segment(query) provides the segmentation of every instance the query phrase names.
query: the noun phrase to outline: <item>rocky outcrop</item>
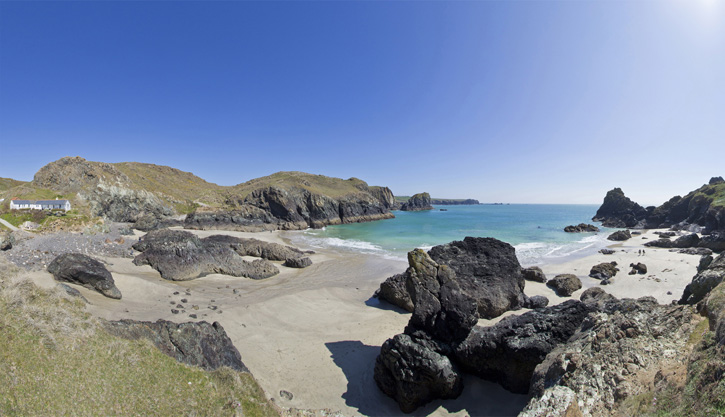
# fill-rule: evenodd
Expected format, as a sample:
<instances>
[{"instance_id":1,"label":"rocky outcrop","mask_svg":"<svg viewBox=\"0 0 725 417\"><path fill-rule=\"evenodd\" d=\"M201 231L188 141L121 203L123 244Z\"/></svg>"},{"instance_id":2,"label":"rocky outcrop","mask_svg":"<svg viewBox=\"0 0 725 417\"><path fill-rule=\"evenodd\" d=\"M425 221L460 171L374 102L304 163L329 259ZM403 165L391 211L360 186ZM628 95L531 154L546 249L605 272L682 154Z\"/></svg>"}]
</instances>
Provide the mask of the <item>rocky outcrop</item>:
<instances>
[{"instance_id":1,"label":"rocky outcrop","mask_svg":"<svg viewBox=\"0 0 725 417\"><path fill-rule=\"evenodd\" d=\"M120 291L116 286L111 274L102 263L86 255L75 253L67 253L58 256L49 264L47 270L53 275L56 280L80 285L93 290L97 291L107 297L115 299L121 299L122 295Z\"/></svg>"},{"instance_id":2,"label":"rocky outcrop","mask_svg":"<svg viewBox=\"0 0 725 417\"><path fill-rule=\"evenodd\" d=\"M615 250L610 249L606 248L604 248L600 250L599 249L599 253L606 255L610 255L615 253Z\"/></svg>"},{"instance_id":3,"label":"rocky outcrop","mask_svg":"<svg viewBox=\"0 0 725 417\"><path fill-rule=\"evenodd\" d=\"M403 211L415 211L432 210L431 200L430 195L426 192L423 193L415 194L406 202L401 205L400 210Z\"/></svg>"},{"instance_id":4,"label":"rocky outcrop","mask_svg":"<svg viewBox=\"0 0 725 417\"><path fill-rule=\"evenodd\" d=\"M477 301L479 315L483 318L492 318L500 315L507 311L523 307L525 300L524 289L525 281L513 246L493 238L481 238L467 237L462 241L456 241L443 245L433 247L429 252L432 259L439 264L446 265L454 270L462 291L469 295Z\"/></svg>"},{"instance_id":5,"label":"rocky outcrop","mask_svg":"<svg viewBox=\"0 0 725 417\"><path fill-rule=\"evenodd\" d=\"M391 203L388 197L389 189L378 189L372 193L361 190L356 193L335 198L326 195L315 193L303 188L283 188L273 186L253 191L243 199L229 202L236 207L231 210L223 210L204 208L198 209L186 217L184 227L188 229L217 229L247 231L276 230L303 230L307 228L320 228L327 225L353 223L385 219L394 217L390 211Z\"/></svg>"},{"instance_id":6,"label":"rocky outcrop","mask_svg":"<svg viewBox=\"0 0 725 417\"><path fill-rule=\"evenodd\" d=\"M629 230L621 230L610 234L607 238L608 240L613 241L625 241L631 238L632 236Z\"/></svg>"},{"instance_id":7,"label":"rocky outcrop","mask_svg":"<svg viewBox=\"0 0 725 417\"><path fill-rule=\"evenodd\" d=\"M402 411L407 413L436 398L454 398L460 395L462 387L461 377L446 354L451 352L453 346L466 338L478 319L476 302L462 291L458 284L455 272L447 266L438 264L422 250L417 249L408 253L409 267L406 273L406 286L414 304L414 310L404 333L387 340L383 345L375 364L374 378L379 388L398 403Z\"/></svg>"},{"instance_id":8,"label":"rocky outcrop","mask_svg":"<svg viewBox=\"0 0 725 417\"><path fill-rule=\"evenodd\" d=\"M250 256L275 261L285 261L298 259L302 259L308 254L315 253L311 251L304 252L294 247L267 242L252 238L245 239L226 235L213 235L203 239L205 243L212 245L228 246L241 256Z\"/></svg>"},{"instance_id":9,"label":"rocky outcrop","mask_svg":"<svg viewBox=\"0 0 725 417\"><path fill-rule=\"evenodd\" d=\"M0 231L0 249L1 251L5 251L11 249L15 243L15 238L13 234L11 232L7 231Z\"/></svg>"},{"instance_id":10,"label":"rocky outcrop","mask_svg":"<svg viewBox=\"0 0 725 417\"><path fill-rule=\"evenodd\" d=\"M543 283L547 283L547 279L541 268L536 266L532 266L534 267L530 267L522 269L522 272L525 280Z\"/></svg>"},{"instance_id":11,"label":"rocky outcrop","mask_svg":"<svg viewBox=\"0 0 725 417\"><path fill-rule=\"evenodd\" d=\"M630 267L633 269L629 272L629 275L642 274L646 274L647 272L647 267L645 264L641 263L630 263Z\"/></svg>"},{"instance_id":12,"label":"rocky outcrop","mask_svg":"<svg viewBox=\"0 0 725 417\"><path fill-rule=\"evenodd\" d=\"M533 396L526 409L538 408L540 415L562 415L554 412L572 405L557 406L552 409L541 407L557 393L566 394L566 398L575 398L580 414L585 416L614 415L618 404L636 393L641 379L648 375L650 381L652 367L657 365L663 358L671 358L675 352L683 351L696 321L688 308L680 306L658 305L653 297L644 297L638 300L625 299L621 300L612 299L604 300L600 298L591 298L586 304L597 308L586 317L574 334L548 354L543 362L536 366L531 381L529 393Z\"/></svg>"},{"instance_id":13,"label":"rocky outcrop","mask_svg":"<svg viewBox=\"0 0 725 417\"><path fill-rule=\"evenodd\" d=\"M592 267L590 271L589 276L593 278L603 280L607 280L615 276L619 270L616 266L616 262L612 262L608 263L601 263Z\"/></svg>"},{"instance_id":14,"label":"rocky outcrop","mask_svg":"<svg viewBox=\"0 0 725 417\"><path fill-rule=\"evenodd\" d=\"M130 320L104 322L106 330L111 334L133 340L146 339L150 341L165 354L183 363L209 370L214 370L225 366L241 372L250 372L242 361L241 356L222 326L217 322L210 324L205 321L190 323L175 323L164 320L159 320L155 322L147 322Z\"/></svg>"},{"instance_id":15,"label":"rocky outcrop","mask_svg":"<svg viewBox=\"0 0 725 417\"><path fill-rule=\"evenodd\" d=\"M294 268L299 268L297 269L305 268L313 264L309 257L303 257L301 258L292 258L286 259L283 265L287 267Z\"/></svg>"},{"instance_id":16,"label":"rocky outcrop","mask_svg":"<svg viewBox=\"0 0 725 417\"><path fill-rule=\"evenodd\" d=\"M431 198L431 204L436 205L478 205L481 203L477 200L473 199L462 199L464 200L456 199L441 199Z\"/></svg>"},{"instance_id":17,"label":"rocky outcrop","mask_svg":"<svg viewBox=\"0 0 725 417\"><path fill-rule=\"evenodd\" d=\"M590 224L580 223L581 224L575 226L573 225L566 226L564 229L565 232L570 233L594 232L599 232L599 228L595 226Z\"/></svg>"},{"instance_id":18,"label":"rocky outcrop","mask_svg":"<svg viewBox=\"0 0 725 417\"><path fill-rule=\"evenodd\" d=\"M659 239L645 243L644 246L650 247L669 248L687 248L696 247L699 245L701 238L695 233L693 233L688 235L682 236L673 241L667 238L663 239Z\"/></svg>"},{"instance_id":19,"label":"rocky outcrop","mask_svg":"<svg viewBox=\"0 0 725 417\"><path fill-rule=\"evenodd\" d=\"M524 308L533 309L542 308L548 306L549 300L546 296L537 295L528 298L524 305Z\"/></svg>"},{"instance_id":20,"label":"rocky outcrop","mask_svg":"<svg viewBox=\"0 0 725 417\"><path fill-rule=\"evenodd\" d=\"M704 311L703 311L709 320L709 327L711 331L715 332L715 338L718 344L725 345L725 284L720 283L716 286L708 295L704 303Z\"/></svg>"},{"instance_id":21,"label":"rocky outcrop","mask_svg":"<svg viewBox=\"0 0 725 417\"><path fill-rule=\"evenodd\" d=\"M494 326L488 327L475 327L466 339L456 348L455 355L456 363L460 364L462 370L486 379L498 382L505 388L515 393L527 393L534 370L554 348L568 340L577 330L591 309L585 304L576 300L569 300L561 304L533 311L517 316L506 317Z\"/></svg>"},{"instance_id":22,"label":"rocky outcrop","mask_svg":"<svg viewBox=\"0 0 725 417\"><path fill-rule=\"evenodd\" d=\"M162 278L176 281L194 279L212 273L216 273L234 276L242 276L254 279L261 279L270 277L277 274L279 270L267 260L260 259L249 262L245 260L235 250L236 238L228 236L211 236L205 239L201 239L189 232L176 230L162 229L147 234L137 243L132 247L142 253L135 257L133 262L137 265L149 265L160 272Z\"/></svg>"},{"instance_id":23,"label":"rocky outcrop","mask_svg":"<svg viewBox=\"0 0 725 417\"><path fill-rule=\"evenodd\" d=\"M547 282L547 285L555 291L555 293L561 297L567 297L571 296L574 292L582 288L582 284L580 279L576 275L570 274L561 274L556 276L551 280Z\"/></svg>"},{"instance_id":24,"label":"rocky outcrop","mask_svg":"<svg viewBox=\"0 0 725 417\"><path fill-rule=\"evenodd\" d=\"M646 209L626 197L620 188L615 188L607 192L602 205L597 211L595 215L592 219L594 221L600 221L604 227L621 228L630 228L642 225L648 214Z\"/></svg>"},{"instance_id":25,"label":"rocky outcrop","mask_svg":"<svg viewBox=\"0 0 725 417\"><path fill-rule=\"evenodd\" d=\"M680 299L678 304L695 304L701 301L710 291L721 283L725 278L725 253L721 253L718 257L711 261L694 276L690 284L686 286Z\"/></svg>"},{"instance_id":26,"label":"rocky outcrop","mask_svg":"<svg viewBox=\"0 0 725 417\"><path fill-rule=\"evenodd\" d=\"M436 263L450 267L455 273L462 291L477 301L479 316L486 318L496 317L507 311L522 308L528 301L523 292L525 283L521 267L515 255L515 249L510 245L492 238L479 238L467 237L462 241L455 241L448 244L433 247L428 253ZM411 272L410 266L405 273L388 278L376 293L380 298L409 311L413 310L414 300L405 284Z\"/></svg>"}]
</instances>

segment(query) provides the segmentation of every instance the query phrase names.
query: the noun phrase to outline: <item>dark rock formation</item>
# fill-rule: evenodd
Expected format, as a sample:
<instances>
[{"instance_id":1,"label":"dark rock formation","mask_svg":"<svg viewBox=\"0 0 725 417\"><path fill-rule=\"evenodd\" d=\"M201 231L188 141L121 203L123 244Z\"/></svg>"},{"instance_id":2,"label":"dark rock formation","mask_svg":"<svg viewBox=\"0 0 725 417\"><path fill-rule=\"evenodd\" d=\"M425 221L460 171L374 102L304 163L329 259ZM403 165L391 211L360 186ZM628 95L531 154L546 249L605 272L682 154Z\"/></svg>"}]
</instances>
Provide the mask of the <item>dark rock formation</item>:
<instances>
[{"instance_id":1,"label":"dark rock formation","mask_svg":"<svg viewBox=\"0 0 725 417\"><path fill-rule=\"evenodd\" d=\"M586 304L596 310L585 318L572 336L549 352L544 361L536 367L532 377L529 393L532 397L527 408L538 405L546 398L552 398L552 392L562 395L567 392L576 399L582 415L612 415L612 411L618 409L618 404L637 392L634 387L642 384L638 381L654 368L662 358L675 352L683 351L696 322L688 309L682 306L658 305L653 297L644 297L640 299L604 300L600 298L589 298ZM539 410L540 415L555 415L552 410Z\"/></svg>"},{"instance_id":2,"label":"dark rock formation","mask_svg":"<svg viewBox=\"0 0 725 417\"><path fill-rule=\"evenodd\" d=\"M269 262L261 259L250 262L246 261L235 251L234 244L236 238L212 236L208 238L201 239L189 232L176 230L163 229L147 233L133 248L142 252L132 261L137 265L149 265L160 272L162 278L172 280L188 280L196 278L212 273L216 273L234 276L243 276L255 279L261 279L271 277L279 272L277 268Z\"/></svg>"},{"instance_id":3,"label":"dark rock formation","mask_svg":"<svg viewBox=\"0 0 725 417\"><path fill-rule=\"evenodd\" d=\"M473 199L436 199L431 199L431 204L436 205L478 205L481 203L477 200Z\"/></svg>"},{"instance_id":4,"label":"dark rock formation","mask_svg":"<svg viewBox=\"0 0 725 417\"><path fill-rule=\"evenodd\" d=\"M605 197L602 205L597 211L592 220L602 222L602 226L617 228L629 228L642 225L648 214L646 209L626 197L620 188L615 188L607 193Z\"/></svg>"},{"instance_id":5,"label":"dark rock formation","mask_svg":"<svg viewBox=\"0 0 725 417\"><path fill-rule=\"evenodd\" d=\"M353 223L391 218L395 217L390 211L395 200L388 188L369 187L361 181L359 192L335 198L326 195L315 193L303 188L291 188L287 189L274 186L255 190L240 200L228 202L237 207L232 210L198 209L186 217L184 227L188 229L218 229L248 231L273 230L302 230L310 227L319 228L333 224Z\"/></svg>"},{"instance_id":6,"label":"dark rock formation","mask_svg":"<svg viewBox=\"0 0 725 417\"><path fill-rule=\"evenodd\" d=\"M226 366L238 371L250 372L242 361L240 353L235 347L222 326L217 322L210 324L205 321L190 323L175 323L163 320L148 322L128 320L104 322L107 331L114 335L133 340L148 339L165 354L174 358L180 362L208 370L212 370Z\"/></svg>"},{"instance_id":7,"label":"dark rock formation","mask_svg":"<svg viewBox=\"0 0 725 417\"><path fill-rule=\"evenodd\" d=\"M616 264L610 263L600 263L600 264L593 266L590 271L589 276L596 279L605 280L614 277L619 270L616 266Z\"/></svg>"},{"instance_id":8,"label":"dark rock formation","mask_svg":"<svg viewBox=\"0 0 725 417\"><path fill-rule=\"evenodd\" d=\"M697 267L697 272L701 272L706 269L707 269L714 259L713 259L712 255L703 255L701 257Z\"/></svg>"},{"instance_id":9,"label":"dark rock formation","mask_svg":"<svg viewBox=\"0 0 725 417\"><path fill-rule=\"evenodd\" d=\"M499 316L506 311L522 307L525 301L523 293L525 282L514 248L507 243L491 238L479 238L467 237L462 241L456 241L443 245L433 247L429 252L432 259L439 264L448 266L454 270L462 291L477 300L479 315L483 318L491 318Z\"/></svg>"},{"instance_id":10,"label":"dark rock formation","mask_svg":"<svg viewBox=\"0 0 725 417\"><path fill-rule=\"evenodd\" d=\"M696 255L704 256L707 255L712 255L713 253L714 252L710 249L706 248L686 248L682 249L671 249L670 252L676 252L685 254Z\"/></svg>"},{"instance_id":11,"label":"dark rock formation","mask_svg":"<svg viewBox=\"0 0 725 417\"><path fill-rule=\"evenodd\" d=\"M608 240L615 241L625 241L631 238L632 236L629 230L621 230L610 234L607 238Z\"/></svg>"},{"instance_id":12,"label":"dark rock formation","mask_svg":"<svg viewBox=\"0 0 725 417\"><path fill-rule=\"evenodd\" d=\"M538 296L533 296L528 299L525 304L524 308L534 309L546 307L549 303L549 299L545 296L537 295Z\"/></svg>"},{"instance_id":13,"label":"dark rock formation","mask_svg":"<svg viewBox=\"0 0 725 417\"><path fill-rule=\"evenodd\" d=\"M582 284L580 279L576 275L570 274L561 274L556 276L551 280L547 282L547 286L553 289L557 295L564 297L570 296L576 291L582 288Z\"/></svg>"},{"instance_id":14,"label":"dark rock formation","mask_svg":"<svg viewBox=\"0 0 725 417\"><path fill-rule=\"evenodd\" d=\"M247 239L224 235L213 235L203 239L204 244L223 246L228 246L241 256L251 256L273 261L284 261L300 259L305 257L305 255L315 253L311 251L304 252L296 248L275 243L267 242L252 238Z\"/></svg>"},{"instance_id":15,"label":"dark rock formation","mask_svg":"<svg viewBox=\"0 0 725 417\"><path fill-rule=\"evenodd\" d=\"M710 291L721 283L725 277L725 253L721 253L718 257L713 260L702 270L695 275L690 283L685 288L682 296L678 303L682 304L695 304L702 300Z\"/></svg>"},{"instance_id":16,"label":"dark rock formation","mask_svg":"<svg viewBox=\"0 0 725 417\"><path fill-rule=\"evenodd\" d=\"M499 382L505 388L516 393L527 393L535 367L545 359L546 355L558 345L567 341L576 331L590 310L584 303L574 300L569 300L561 304L533 311L517 316L506 317L495 325L487 328L475 327L463 343L458 346L455 352L455 360L463 370L483 378Z\"/></svg>"},{"instance_id":17,"label":"dark rock formation","mask_svg":"<svg viewBox=\"0 0 725 417\"><path fill-rule=\"evenodd\" d=\"M283 265L287 267L296 268L305 268L313 264L309 257L303 257L301 258L290 258L286 259Z\"/></svg>"},{"instance_id":18,"label":"dark rock formation","mask_svg":"<svg viewBox=\"0 0 725 417\"><path fill-rule=\"evenodd\" d=\"M646 274L647 272L647 268L645 264L641 263L630 263L630 266L632 269L629 274L631 275L638 274Z\"/></svg>"},{"instance_id":19,"label":"dark rock formation","mask_svg":"<svg viewBox=\"0 0 725 417\"><path fill-rule=\"evenodd\" d=\"M4 251L8 250L12 248L15 242L15 238L11 232L6 232L0 231L0 250Z\"/></svg>"},{"instance_id":20,"label":"dark rock formation","mask_svg":"<svg viewBox=\"0 0 725 417\"><path fill-rule=\"evenodd\" d=\"M667 231L665 232L654 232L661 238L665 238L677 236L675 232Z\"/></svg>"},{"instance_id":21,"label":"dark rock formation","mask_svg":"<svg viewBox=\"0 0 725 417\"><path fill-rule=\"evenodd\" d=\"M701 240L697 234L693 233L688 235L682 236L673 241L669 239L660 239L645 243L644 246L650 247L671 248L684 248L697 247Z\"/></svg>"},{"instance_id":22,"label":"dark rock formation","mask_svg":"<svg viewBox=\"0 0 725 417\"><path fill-rule=\"evenodd\" d=\"M133 228L142 231L146 232L159 229L183 225L183 221L173 218L165 217L161 216L161 217L151 214L145 214L137 219L133 224Z\"/></svg>"},{"instance_id":23,"label":"dark rock formation","mask_svg":"<svg viewBox=\"0 0 725 417\"><path fill-rule=\"evenodd\" d=\"M49 273L53 274L56 280L81 285L87 288L97 291L107 297L115 299L121 299L122 295L115 283L111 274L102 263L86 255L75 253L68 253L57 256L50 264L47 269Z\"/></svg>"},{"instance_id":24,"label":"dark rock formation","mask_svg":"<svg viewBox=\"0 0 725 417\"><path fill-rule=\"evenodd\" d=\"M580 224L575 226L573 225L566 226L564 229L565 232L570 233L593 232L599 232L600 230L599 228L593 225L589 224L580 223Z\"/></svg>"},{"instance_id":25,"label":"dark rock formation","mask_svg":"<svg viewBox=\"0 0 725 417\"><path fill-rule=\"evenodd\" d=\"M415 194L406 202L402 204L400 210L403 211L415 211L432 210L430 195L426 192L423 193Z\"/></svg>"},{"instance_id":26,"label":"dark rock formation","mask_svg":"<svg viewBox=\"0 0 725 417\"><path fill-rule=\"evenodd\" d=\"M708 317L710 330L715 332L715 340L721 345L725 345L725 284L721 284L716 285L708 295L704 303L704 314Z\"/></svg>"},{"instance_id":27,"label":"dark rock formation","mask_svg":"<svg viewBox=\"0 0 725 417\"><path fill-rule=\"evenodd\" d=\"M461 393L463 386L461 377L451 362L449 358L416 342L412 337L406 334L399 334L383 343L380 354L377 358L374 371L374 378L379 388L387 395L396 400L402 412L409 413L434 399L446 399L457 398Z\"/></svg>"},{"instance_id":28,"label":"dark rock formation","mask_svg":"<svg viewBox=\"0 0 725 417\"><path fill-rule=\"evenodd\" d=\"M375 293L379 298L410 312L413 312L414 305L406 286L406 282L408 274L399 274L389 277L381 284L380 289Z\"/></svg>"},{"instance_id":29,"label":"dark rock formation","mask_svg":"<svg viewBox=\"0 0 725 417\"><path fill-rule=\"evenodd\" d=\"M610 255L615 253L615 251L611 249L606 248L599 250L599 253L606 255Z\"/></svg>"},{"instance_id":30,"label":"dark rock formation","mask_svg":"<svg viewBox=\"0 0 725 417\"><path fill-rule=\"evenodd\" d=\"M699 247L706 248L716 252L725 252L725 231L718 231L716 232L712 232L706 235L702 236L698 245Z\"/></svg>"},{"instance_id":31,"label":"dark rock formation","mask_svg":"<svg viewBox=\"0 0 725 417\"><path fill-rule=\"evenodd\" d=\"M525 280L543 283L547 283L547 279L541 268L536 266L532 266L534 267L530 267L522 269L522 272Z\"/></svg>"}]
</instances>

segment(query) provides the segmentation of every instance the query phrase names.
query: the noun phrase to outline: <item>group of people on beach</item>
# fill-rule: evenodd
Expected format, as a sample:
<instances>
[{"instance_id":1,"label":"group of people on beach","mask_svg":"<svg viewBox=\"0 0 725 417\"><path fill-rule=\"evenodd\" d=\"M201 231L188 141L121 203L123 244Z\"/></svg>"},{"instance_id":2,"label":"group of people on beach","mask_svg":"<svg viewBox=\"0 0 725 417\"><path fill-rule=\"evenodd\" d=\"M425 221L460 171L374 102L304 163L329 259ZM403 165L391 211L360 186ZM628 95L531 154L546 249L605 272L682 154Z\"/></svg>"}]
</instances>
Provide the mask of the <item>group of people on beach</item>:
<instances>
[{"instance_id":1,"label":"group of people on beach","mask_svg":"<svg viewBox=\"0 0 725 417\"><path fill-rule=\"evenodd\" d=\"M644 256L645 254L645 250L643 249L639 249L638 252L638 256Z\"/></svg>"}]
</instances>

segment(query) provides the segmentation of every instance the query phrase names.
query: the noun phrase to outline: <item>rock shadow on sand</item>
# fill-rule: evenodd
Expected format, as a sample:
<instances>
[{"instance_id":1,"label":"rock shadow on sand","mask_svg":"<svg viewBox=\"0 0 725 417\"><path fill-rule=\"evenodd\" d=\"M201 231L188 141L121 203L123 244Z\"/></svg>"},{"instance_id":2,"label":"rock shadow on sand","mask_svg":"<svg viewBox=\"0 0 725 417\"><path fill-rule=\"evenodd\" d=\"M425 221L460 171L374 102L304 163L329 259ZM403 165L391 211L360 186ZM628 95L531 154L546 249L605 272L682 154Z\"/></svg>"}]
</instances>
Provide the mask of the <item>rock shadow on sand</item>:
<instances>
[{"instance_id":1,"label":"rock shadow on sand","mask_svg":"<svg viewBox=\"0 0 725 417\"><path fill-rule=\"evenodd\" d=\"M409 314L411 313L399 307L379 298L380 297L372 296L367 300L365 302L365 306L372 307L387 311L392 311L396 312L400 314Z\"/></svg>"},{"instance_id":2,"label":"rock shadow on sand","mask_svg":"<svg viewBox=\"0 0 725 417\"><path fill-rule=\"evenodd\" d=\"M375 362L381 347L365 345L360 341L340 341L325 343L334 362L343 372L348 382L346 391L342 396L347 406L358 409L360 414L371 416L399 416L404 415L395 401L381 392L373 379ZM450 400L436 400L406 415L413 416L426 416L432 414L441 406L451 413L463 412L472 416L516 416L526 405L529 396L510 393L497 384L466 375L464 379L464 391L458 399Z\"/></svg>"}]
</instances>

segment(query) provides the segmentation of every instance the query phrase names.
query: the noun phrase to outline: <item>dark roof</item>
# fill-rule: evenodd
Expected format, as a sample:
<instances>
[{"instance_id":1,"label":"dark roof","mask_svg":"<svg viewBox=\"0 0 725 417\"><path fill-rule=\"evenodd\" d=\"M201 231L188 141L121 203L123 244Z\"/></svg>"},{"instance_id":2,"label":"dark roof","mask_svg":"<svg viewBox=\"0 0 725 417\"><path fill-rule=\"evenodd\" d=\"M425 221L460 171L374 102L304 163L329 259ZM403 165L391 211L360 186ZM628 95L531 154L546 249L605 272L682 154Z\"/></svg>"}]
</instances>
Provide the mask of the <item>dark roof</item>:
<instances>
[{"instance_id":1,"label":"dark roof","mask_svg":"<svg viewBox=\"0 0 725 417\"><path fill-rule=\"evenodd\" d=\"M17 204L30 204L34 203L33 201L29 200L11 200L12 203Z\"/></svg>"},{"instance_id":2,"label":"dark roof","mask_svg":"<svg viewBox=\"0 0 725 417\"><path fill-rule=\"evenodd\" d=\"M68 201L66 200L40 200L36 201L36 204L64 204Z\"/></svg>"}]
</instances>

